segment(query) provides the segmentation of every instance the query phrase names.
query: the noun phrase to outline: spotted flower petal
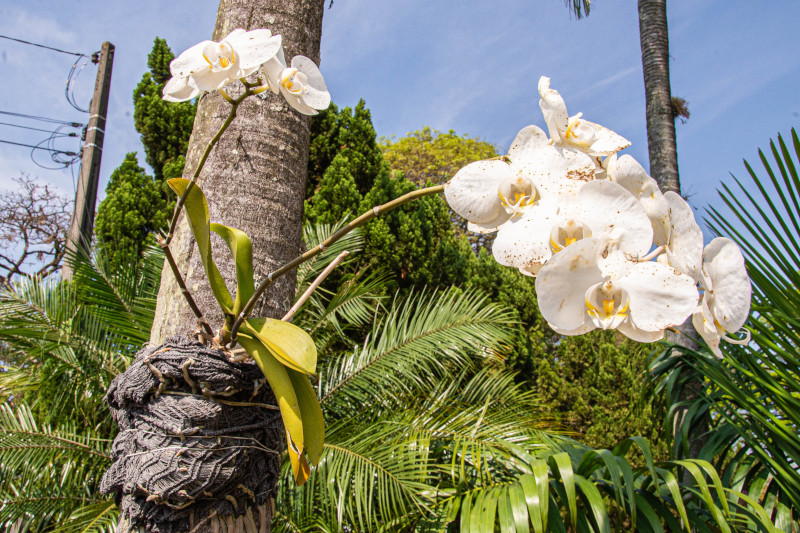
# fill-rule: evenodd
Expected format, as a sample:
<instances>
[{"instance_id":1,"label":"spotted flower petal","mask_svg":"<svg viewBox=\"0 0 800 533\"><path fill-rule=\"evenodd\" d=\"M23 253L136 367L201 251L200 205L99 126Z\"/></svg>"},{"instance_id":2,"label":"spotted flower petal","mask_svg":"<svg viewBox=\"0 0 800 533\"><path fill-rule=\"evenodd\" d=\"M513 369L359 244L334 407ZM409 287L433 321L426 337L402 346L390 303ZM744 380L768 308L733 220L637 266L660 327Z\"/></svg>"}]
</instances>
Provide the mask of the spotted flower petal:
<instances>
[{"instance_id":1,"label":"spotted flower petal","mask_svg":"<svg viewBox=\"0 0 800 533\"><path fill-rule=\"evenodd\" d=\"M669 205L660 190L656 181L648 175L644 168L630 155L624 155L619 157L615 154L603 161L607 171L606 177L611 181L620 185L633 194L642 204L650 220L653 230L653 240L658 245L666 245L670 234L669 219Z\"/></svg>"},{"instance_id":2,"label":"spotted flower petal","mask_svg":"<svg viewBox=\"0 0 800 533\"><path fill-rule=\"evenodd\" d=\"M598 124L582 119L580 113L571 117L568 116L566 106L563 99L558 92L550 88L550 79L543 76L540 80L538 86L540 97L540 107L543 113L550 135L551 142L576 148L593 157L606 157L631 145L627 139Z\"/></svg>"},{"instance_id":3,"label":"spotted flower petal","mask_svg":"<svg viewBox=\"0 0 800 533\"><path fill-rule=\"evenodd\" d=\"M496 261L502 265L515 267L527 274L536 274L539 270L553 254L550 239L551 229L558 219L558 204L552 199L543 201L520 217L505 224L500 227L496 238L492 245L492 252Z\"/></svg>"},{"instance_id":4,"label":"spotted flower petal","mask_svg":"<svg viewBox=\"0 0 800 533\"><path fill-rule=\"evenodd\" d=\"M713 301L709 302L709 308L715 319L726 332L735 332L743 326L749 315L751 296L751 284L746 271L744 259L738 246L728 238L718 237L713 240L705 248L703 252L703 269L711 286L705 289L713 294Z\"/></svg>"},{"instance_id":5,"label":"spotted flower petal","mask_svg":"<svg viewBox=\"0 0 800 533\"><path fill-rule=\"evenodd\" d=\"M680 271L692 277L699 281L703 252L703 234L695 219L693 210L681 196L669 190L664 196L670 210L670 232L666 248L669 263Z\"/></svg>"}]
</instances>

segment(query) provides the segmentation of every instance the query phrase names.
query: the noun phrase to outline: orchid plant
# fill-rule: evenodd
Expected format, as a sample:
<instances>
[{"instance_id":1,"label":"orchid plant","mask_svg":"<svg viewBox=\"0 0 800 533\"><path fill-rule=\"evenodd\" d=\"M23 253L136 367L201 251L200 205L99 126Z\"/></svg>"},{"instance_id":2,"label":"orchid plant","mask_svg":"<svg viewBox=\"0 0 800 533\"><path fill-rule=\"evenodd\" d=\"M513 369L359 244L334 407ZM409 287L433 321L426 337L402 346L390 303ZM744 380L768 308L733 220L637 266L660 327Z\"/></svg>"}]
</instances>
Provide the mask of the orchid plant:
<instances>
[{"instance_id":1,"label":"orchid plant","mask_svg":"<svg viewBox=\"0 0 800 533\"><path fill-rule=\"evenodd\" d=\"M171 78L164 87L163 99L173 102L189 100L204 92L217 91L231 104L229 115L203 152L191 179L175 178L167 183L179 197L167 234L158 239L183 295L199 322L198 337L234 357L233 349L236 343L259 365L275 395L286 431L287 448L296 484L301 485L309 478L311 466L318 464L322 454L325 430L319 401L308 379L316 370L317 354L313 340L306 332L289 322L291 312L282 320L249 317L255 304L272 282L320 253L344 235L382 213L421 196L442 192L442 186L414 191L369 211L344 226L324 242L274 271L259 286L255 284L251 240L243 231L210 221L207 198L196 182L213 148L235 118L238 106L247 98L268 91L282 95L293 109L304 115L313 115L330 105L330 96L320 70L308 57L295 56L287 66L280 35L273 35L269 29L244 30L236 29L219 42L203 41L183 52L170 64ZM206 320L187 287L169 248L181 211L185 212L199 250L206 277L225 318L222 327L216 331ZM231 295L213 257L210 237L212 232L224 239L235 262L236 293ZM234 98L225 91L226 86L238 82L245 88Z\"/></svg>"},{"instance_id":2,"label":"orchid plant","mask_svg":"<svg viewBox=\"0 0 800 533\"><path fill-rule=\"evenodd\" d=\"M470 230L498 233L492 252L498 262L535 277L541 311L555 331L567 335L581 334L596 328L615 329L636 340L649 343L663 337L665 330L692 317L696 327L717 354L720 340L743 326L749 310L750 287L740 250L729 239L716 239L703 250L702 234L687 203L675 193L664 194L632 157L615 155L631 143L609 129L582 119L580 113L569 118L563 99L544 76L539 82L540 103L550 135L534 125L522 129L503 158L472 163L461 169L447 184L416 190L370 210L345 225L325 241L269 274L259 286L255 284L251 240L242 231L210 221L207 199L196 182L209 154L236 116L236 109L246 98L269 91L282 95L296 112L311 116L331 104L323 76L312 60L300 55L286 63L280 35L272 35L269 29L234 30L220 42L204 41L181 53L169 66L173 76L164 87L163 99L176 102L188 100L208 91L218 91L231 105L229 115L205 149L191 179L175 178L167 183L180 196L167 234L158 240L185 299L202 327L200 338L231 354L236 342L257 362L275 395L287 433L287 447L296 484L303 484L321 458L325 432L321 409L308 377L315 373L317 356L313 339L304 331L285 320L249 317L257 301L272 282L318 254L352 230L383 213L422 196L444 192L450 207L469 221ZM169 249L177 221L184 209L196 241L209 285L226 319L216 335L191 295ZM214 261L210 241L212 231L224 239L235 262L236 292L232 297ZM225 87L239 81L245 89L234 98L225 91Z\"/></svg>"},{"instance_id":3,"label":"orchid plant","mask_svg":"<svg viewBox=\"0 0 800 533\"><path fill-rule=\"evenodd\" d=\"M702 232L688 203L675 192L662 193L654 179L630 155L616 156L631 143L603 126L584 120L580 113L569 117L562 95L550 87L550 78L542 77L539 82L540 104L550 136L536 126L526 126L517 135L505 157L467 164L445 186L445 195L452 209L468 220L471 231L498 232L491 251L498 262L534 277L541 313L556 332L566 335L580 335L596 328L615 329L638 342L651 342L662 339L666 330L684 323L690 316L698 332L717 356L721 357L720 340L743 344L750 338L746 331L743 340L727 335L741 329L749 314L751 289L741 251L730 239L716 238L704 250Z\"/></svg>"}]
</instances>

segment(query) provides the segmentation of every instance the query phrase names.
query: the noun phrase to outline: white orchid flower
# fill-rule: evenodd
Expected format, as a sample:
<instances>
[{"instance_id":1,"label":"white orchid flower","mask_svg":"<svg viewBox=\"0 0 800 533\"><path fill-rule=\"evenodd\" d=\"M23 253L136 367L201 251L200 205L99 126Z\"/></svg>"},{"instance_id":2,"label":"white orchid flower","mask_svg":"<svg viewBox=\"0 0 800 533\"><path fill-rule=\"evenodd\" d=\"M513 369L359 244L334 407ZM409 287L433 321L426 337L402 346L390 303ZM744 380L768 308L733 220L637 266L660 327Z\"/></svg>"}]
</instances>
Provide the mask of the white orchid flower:
<instances>
[{"instance_id":1,"label":"white orchid flower","mask_svg":"<svg viewBox=\"0 0 800 533\"><path fill-rule=\"evenodd\" d=\"M669 205L661 192L655 179L649 176L643 167L630 155L618 156L614 153L603 162L606 172L606 179L618 184L633 194L642 204L650 219L653 230L654 242L659 245L666 245L670 235L669 218Z\"/></svg>"},{"instance_id":2,"label":"white orchid flower","mask_svg":"<svg viewBox=\"0 0 800 533\"><path fill-rule=\"evenodd\" d=\"M749 342L749 331L743 340L729 338L726 334L741 330L749 314L752 289L746 270L743 256L738 246L728 238L717 237L708 244L703 251L702 277L703 297L693 316L693 323L695 327L717 357L722 358L722 353L719 346L721 340L741 344Z\"/></svg>"},{"instance_id":3,"label":"white orchid flower","mask_svg":"<svg viewBox=\"0 0 800 533\"><path fill-rule=\"evenodd\" d=\"M616 133L600 125L584 120L581 113L569 117L564 100L556 90L550 88L550 81L548 77L542 76L539 81L538 88L541 99L540 104L550 135L550 139L552 143L572 146L593 157L602 157L609 156L629 146L631 142Z\"/></svg>"},{"instance_id":4,"label":"white orchid flower","mask_svg":"<svg viewBox=\"0 0 800 533\"><path fill-rule=\"evenodd\" d=\"M212 91L217 90L234 81L247 76L258 70L260 66L276 55L281 47L281 35L273 36L268 28L249 31L237 29L228 34L221 42L204 41L193 46L182 53L170 63L170 68L173 78L169 80L164 89L164 98L169 101L184 101L194 97L202 91Z\"/></svg>"},{"instance_id":5,"label":"white orchid flower","mask_svg":"<svg viewBox=\"0 0 800 533\"><path fill-rule=\"evenodd\" d=\"M536 275L545 263L555 254L582 239L593 237L605 241L609 251L614 253L607 260L629 261L646 255L652 244L652 228L643 207L633 195L617 184L599 180L586 183L572 200L562 198L561 202L543 202L540 208L530 210L521 217L502 226L493 244L492 251L497 263L518 268L523 274Z\"/></svg>"},{"instance_id":6,"label":"white orchid flower","mask_svg":"<svg viewBox=\"0 0 800 533\"><path fill-rule=\"evenodd\" d=\"M491 232L510 220L518 218L527 212L545 203L551 211L560 196L576 193L585 182L593 179L594 164L589 156L571 149L549 146L546 134L537 126L528 126L519 132L511 146L507 157L501 160L485 160L472 163L460 169L452 179L445 184L445 196L448 203L455 212L469 221L470 231Z\"/></svg>"},{"instance_id":7,"label":"white orchid flower","mask_svg":"<svg viewBox=\"0 0 800 533\"><path fill-rule=\"evenodd\" d=\"M654 262L642 262L627 260L608 261L610 257L622 255L609 247L609 241L589 237L575 243L553 257L540 271L535 285L542 315L556 332L567 335L583 334L596 328L616 329L630 338L640 342L652 342L661 339L666 328L682 323L697 307L698 292L694 280L669 266Z\"/></svg>"},{"instance_id":8,"label":"white orchid flower","mask_svg":"<svg viewBox=\"0 0 800 533\"><path fill-rule=\"evenodd\" d=\"M304 56L295 56L291 62L291 66L287 67L282 49L274 57L264 64L263 71L267 79L270 90L276 94L281 93L290 105L299 112L306 115L316 115L318 111L325 109L330 105L331 99L324 79L319 69L312 60Z\"/></svg>"}]
</instances>

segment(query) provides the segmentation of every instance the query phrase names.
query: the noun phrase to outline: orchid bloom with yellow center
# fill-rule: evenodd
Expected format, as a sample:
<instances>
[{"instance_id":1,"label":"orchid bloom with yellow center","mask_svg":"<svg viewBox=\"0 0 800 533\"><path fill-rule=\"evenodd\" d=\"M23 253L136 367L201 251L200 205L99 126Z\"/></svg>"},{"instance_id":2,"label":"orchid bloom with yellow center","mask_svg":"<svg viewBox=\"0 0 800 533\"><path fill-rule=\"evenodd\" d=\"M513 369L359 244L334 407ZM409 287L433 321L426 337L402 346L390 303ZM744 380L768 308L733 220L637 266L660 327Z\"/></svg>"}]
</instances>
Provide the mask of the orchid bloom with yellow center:
<instances>
[{"instance_id":1,"label":"orchid bloom with yellow center","mask_svg":"<svg viewBox=\"0 0 800 533\"><path fill-rule=\"evenodd\" d=\"M618 258L637 258L647 254L652 244L652 229L644 209L634 196L619 185L603 180L587 182L575 195L565 195L556 201L547 204L501 226L492 247L492 253L499 264L518 268L522 274L535 276L551 257L583 239L593 237L607 241L609 250L619 252Z\"/></svg>"},{"instance_id":2,"label":"orchid bloom with yellow center","mask_svg":"<svg viewBox=\"0 0 800 533\"><path fill-rule=\"evenodd\" d=\"M698 291L694 280L671 267L654 261L640 262L623 254L609 246L609 241L592 237L578 241L557 254L541 269L536 281L536 290L542 315L556 332L566 335L583 334L596 328L617 330L632 339L641 342L652 342L663 338L665 328L682 324L697 307Z\"/></svg>"},{"instance_id":3,"label":"orchid bloom with yellow center","mask_svg":"<svg viewBox=\"0 0 800 533\"><path fill-rule=\"evenodd\" d=\"M292 59L290 67L286 65L283 49L275 56L265 63L262 70L267 79L268 86L273 93L282 94L291 107L304 115L316 115L318 111L327 108L330 104L330 95L323 77L319 69L312 60L304 56L296 56Z\"/></svg>"},{"instance_id":4,"label":"orchid bloom with yellow center","mask_svg":"<svg viewBox=\"0 0 800 533\"><path fill-rule=\"evenodd\" d=\"M195 97L201 92L218 90L232 82L256 72L260 66L275 56L281 48L281 38L278 34L273 36L268 28L249 31L237 29L228 34L221 42L204 41L193 46L182 53L170 63L170 69L172 76L163 89L163 96L165 100L174 102L185 101Z\"/></svg>"},{"instance_id":5,"label":"orchid bloom with yellow center","mask_svg":"<svg viewBox=\"0 0 800 533\"><path fill-rule=\"evenodd\" d=\"M569 117L564 100L556 90L550 88L550 81L548 77L542 76L539 81L538 88L540 96L540 107L542 111L549 131L551 143L574 147L593 157L602 157L609 156L629 146L630 142L616 133L598 124L581 119L582 113Z\"/></svg>"}]
</instances>

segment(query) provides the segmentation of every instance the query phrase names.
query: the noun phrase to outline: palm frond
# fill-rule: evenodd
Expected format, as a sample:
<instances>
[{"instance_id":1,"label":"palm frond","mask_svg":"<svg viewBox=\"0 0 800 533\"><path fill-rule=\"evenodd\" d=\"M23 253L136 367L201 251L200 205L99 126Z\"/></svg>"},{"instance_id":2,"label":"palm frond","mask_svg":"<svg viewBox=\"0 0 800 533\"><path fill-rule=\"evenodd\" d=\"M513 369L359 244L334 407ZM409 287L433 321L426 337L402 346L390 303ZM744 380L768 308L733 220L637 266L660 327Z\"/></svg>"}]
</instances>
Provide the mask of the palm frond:
<instances>
[{"instance_id":1,"label":"palm frond","mask_svg":"<svg viewBox=\"0 0 800 533\"><path fill-rule=\"evenodd\" d=\"M411 296L393 306L391 310L374 329L361 348L340 357L326 371L321 380L320 393L322 406L358 406L383 401L401 401L402 393L412 388L431 388L455 366L468 364L469 354L494 355L511 339L511 313L487 302L486 298L476 293L451 290L446 292L423 293Z\"/></svg>"},{"instance_id":2,"label":"palm frond","mask_svg":"<svg viewBox=\"0 0 800 533\"><path fill-rule=\"evenodd\" d=\"M707 222L714 233L731 235L743 251L753 286L753 311L747 325L753 341L745 347L723 343L725 358L720 362L707 351L680 350L657 359L651 369L661 376L661 386L668 393L676 387L677 373L687 365L704 378L706 386L697 400L686 405L687 416L679 427L677 442L697 413L710 412L715 423L701 456L716 461L724 480L762 504L775 519L775 525L785 532L800 528L800 472L800 359L796 350L800 343L800 320L797 313L800 303L800 179L797 171L800 158L800 140L793 129L790 144L781 136L770 144L770 150L757 152L764 172L758 173L745 161L749 181L733 178L735 185L723 184L719 193L724 207L709 207Z\"/></svg>"}]
</instances>

